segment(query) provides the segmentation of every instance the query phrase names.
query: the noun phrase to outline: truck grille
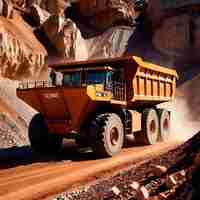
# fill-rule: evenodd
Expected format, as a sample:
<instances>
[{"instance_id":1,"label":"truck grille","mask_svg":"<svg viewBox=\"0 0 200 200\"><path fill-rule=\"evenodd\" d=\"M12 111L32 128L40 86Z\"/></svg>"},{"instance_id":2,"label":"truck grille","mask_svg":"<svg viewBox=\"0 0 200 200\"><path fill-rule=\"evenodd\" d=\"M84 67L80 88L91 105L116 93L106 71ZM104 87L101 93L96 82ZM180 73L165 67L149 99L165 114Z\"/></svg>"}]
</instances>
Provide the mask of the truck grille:
<instances>
[{"instance_id":1,"label":"truck grille","mask_svg":"<svg viewBox=\"0 0 200 200\"><path fill-rule=\"evenodd\" d=\"M47 88L54 87L56 86L52 84L52 81L22 81L24 82L20 82L18 86L18 89L21 90L36 88Z\"/></svg>"},{"instance_id":2,"label":"truck grille","mask_svg":"<svg viewBox=\"0 0 200 200\"><path fill-rule=\"evenodd\" d=\"M113 82L109 84L106 84L105 89L107 91L108 91L112 92L113 96L112 98L115 100L124 101L126 101L126 82L124 81L120 81L122 82Z\"/></svg>"}]
</instances>

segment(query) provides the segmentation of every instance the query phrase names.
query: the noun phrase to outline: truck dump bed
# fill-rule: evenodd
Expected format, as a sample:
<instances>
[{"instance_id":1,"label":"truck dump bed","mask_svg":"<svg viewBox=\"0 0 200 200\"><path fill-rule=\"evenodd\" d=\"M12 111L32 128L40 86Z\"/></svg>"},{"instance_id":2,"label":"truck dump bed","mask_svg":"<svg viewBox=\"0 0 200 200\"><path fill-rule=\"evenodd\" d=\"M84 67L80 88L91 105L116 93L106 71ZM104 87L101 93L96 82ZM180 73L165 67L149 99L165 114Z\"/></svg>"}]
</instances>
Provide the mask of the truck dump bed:
<instances>
[{"instance_id":1,"label":"truck dump bed","mask_svg":"<svg viewBox=\"0 0 200 200\"><path fill-rule=\"evenodd\" d=\"M168 68L166 68L153 64L142 61L140 58L134 57L134 60L137 64L137 69L132 82L133 93L132 97L130 94L129 98L131 102L135 102L135 103L139 102L143 103L150 102L162 102L169 101L173 99L175 95L176 85L176 81L178 77L176 71Z\"/></svg>"}]
</instances>

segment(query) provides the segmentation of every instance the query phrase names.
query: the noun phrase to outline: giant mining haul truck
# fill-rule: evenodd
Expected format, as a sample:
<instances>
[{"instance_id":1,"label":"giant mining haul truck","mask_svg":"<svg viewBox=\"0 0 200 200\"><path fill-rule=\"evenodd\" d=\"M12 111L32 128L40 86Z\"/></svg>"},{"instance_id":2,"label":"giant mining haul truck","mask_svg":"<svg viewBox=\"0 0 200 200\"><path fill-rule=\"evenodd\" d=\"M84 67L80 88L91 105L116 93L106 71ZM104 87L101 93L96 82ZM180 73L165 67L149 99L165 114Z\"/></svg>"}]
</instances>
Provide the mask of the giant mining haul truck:
<instances>
[{"instance_id":1,"label":"giant mining haul truck","mask_svg":"<svg viewBox=\"0 0 200 200\"><path fill-rule=\"evenodd\" d=\"M60 148L63 138L74 138L79 145L83 147L91 147L94 152L100 156L112 156L119 153L124 143L124 139L127 134L134 134L136 142L142 143L146 145L154 144L159 141L165 141L169 135L170 131L170 111L163 109L158 109L156 105L173 100L175 94L177 75L176 71L146 62L138 57L121 57L119 58L104 59L76 62L66 62L50 66L53 70L62 74L62 78L60 82L54 81L44 81L26 82L20 83L17 93L18 97L39 112L32 119L29 126L29 137L32 148L39 152L55 152Z\"/></svg>"}]
</instances>

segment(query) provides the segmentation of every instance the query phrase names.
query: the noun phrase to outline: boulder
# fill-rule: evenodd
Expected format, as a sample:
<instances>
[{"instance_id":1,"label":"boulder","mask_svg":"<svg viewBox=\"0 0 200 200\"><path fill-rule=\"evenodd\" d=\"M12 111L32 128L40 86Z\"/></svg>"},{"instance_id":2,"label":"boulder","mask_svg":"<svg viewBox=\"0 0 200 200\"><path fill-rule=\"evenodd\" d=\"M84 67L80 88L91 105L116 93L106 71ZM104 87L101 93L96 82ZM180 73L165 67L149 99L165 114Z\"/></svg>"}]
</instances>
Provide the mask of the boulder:
<instances>
[{"instance_id":1,"label":"boulder","mask_svg":"<svg viewBox=\"0 0 200 200\"><path fill-rule=\"evenodd\" d=\"M166 184L167 188L172 189L178 184L178 183L174 176L170 175L171 176L168 176L166 180Z\"/></svg>"},{"instance_id":2,"label":"boulder","mask_svg":"<svg viewBox=\"0 0 200 200\"><path fill-rule=\"evenodd\" d=\"M27 7L31 7L34 3L35 4L39 6L43 9L47 11L52 14L59 15L60 15L64 16L64 12L66 8L70 5L69 1L65 0L27 0Z\"/></svg>"},{"instance_id":3,"label":"boulder","mask_svg":"<svg viewBox=\"0 0 200 200\"><path fill-rule=\"evenodd\" d=\"M127 0L129 1L121 0L86 0L84 1L80 1L77 3L77 7L81 14L88 19L88 23L95 27L95 28L103 30L123 21L123 23L128 24L132 24L133 20L137 15L136 11L134 9L134 5L133 1Z\"/></svg>"},{"instance_id":4,"label":"boulder","mask_svg":"<svg viewBox=\"0 0 200 200\"><path fill-rule=\"evenodd\" d=\"M86 42L87 46L87 49L89 49L88 54L89 58L100 58L117 57L122 56L127 49L129 45L129 40L132 35L133 35L134 31L134 29L130 27L114 27L109 29L100 35L87 40Z\"/></svg>"},{"instance_id":5,"label":"boulder","mask_svg":"<svg viewBox=\"0 0 200 200\"><path fill-rule=\"evenodd\" d=\"M136 199L141 200L149 200L149 195L150 197L148 190L143 186L141 186L139 192L137 194Z\"/></svg>"},{"instance_id":6,"label":"boulder","mask_svg":"<svg viewBox=\"0 0 200 200\"><path fill-rule=\"evenodd\" d=\"M154 165L156 166L152 166L152 171L154 175L160 177L167 172L167 167L159 165Z\"/></svg>"},{"instance_id":7,"label":"boulder","mask_svg":"<svg viewBox=\"0 0 200 200\"><path fill-rule=\"evenodd\" d=\"M55 1L49 0L43 0L41 7L44 9L45 9L52 14L61 15L65 16L64 15L64 13L65 9L71 4L67 1L63 0L53 0Z\"/></svg>"},{"instance_id":8,"label":"boulder","mask_svg":"<svg viewBox=\"0 0 200 200\"><path fill-rule=\"evenodd\" d=\"M113 186L111 189L112 192L117 196L119 196L121 192L117 186Z\"/></svg>"},{"instance_id":9,"label":"boulder","mask_svg":"<svg viewBox=\"0 0 200 200\"><path fill-rule=\"evenodd\" d=\"M42 27L46 35L50 41L53 46L55 47L59 55L59 56L70 59L79 59L77 60L83 59L87 59L88 57L84 39L83 39L81 34L75 23L69 19L66 19L60 16L56 15L52 15L44 24Z\"/></svg>"},{"instance_id":10,"label":"boulder","mask_svg":"<svg viewBox=\"0 0 200 200\"><path fill-rule=\"evenodd\" d=\"M45 10L41 8L36 4L34 4L31 6L30 13L30 14L34 20L34 21L38 27L39 26L41 25L50 17L50 13Z\"/></svg>"},{"instance_id":11,"label":"boulder","mask_svg":"<svg viewBox=\"0 0 200 200\"><path fill-rule=\"evenodd\" d=\"M186 171L184 170L180 170L182 171L179 171L175 173L168 176L165 183L166 185L169 189L173 189L175 187L179 186L185 182L186 180Z\"/></svg>"},{"instance_id":12,"label":"boulder","mask_svg":"<svg viewBox=\"0 0 200 200\"><path fill-rule=\"evenodd\" d=\"M134 181L133 181L130 186L134 191L139 191L140 187L140 184L138 182Z\"/></svg>"}]
</instances>

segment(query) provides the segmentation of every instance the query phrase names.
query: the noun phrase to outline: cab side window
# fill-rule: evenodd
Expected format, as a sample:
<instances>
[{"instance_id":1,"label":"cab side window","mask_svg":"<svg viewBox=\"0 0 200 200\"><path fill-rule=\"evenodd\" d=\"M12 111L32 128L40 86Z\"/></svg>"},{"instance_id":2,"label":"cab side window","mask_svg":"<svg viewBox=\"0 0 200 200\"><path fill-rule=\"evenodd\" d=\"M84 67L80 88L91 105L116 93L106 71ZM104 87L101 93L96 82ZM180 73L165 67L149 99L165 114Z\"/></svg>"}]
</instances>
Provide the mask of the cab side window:
<instances>
[{"instance_id":1,"label":"cab side window","mask_svg":"<svg viewBox=\"0 0 200 200\"><path fill-rule=\"evenodd\" d=\"M122 82L124 79L124 69L122 68L120 68L116 70L113 76L113 81L116 82Z\"/></svg>"}]
</instances>

